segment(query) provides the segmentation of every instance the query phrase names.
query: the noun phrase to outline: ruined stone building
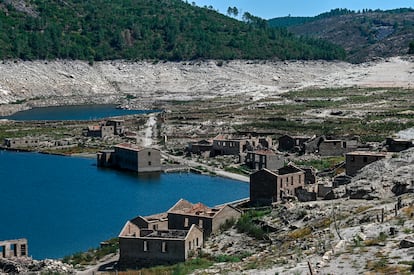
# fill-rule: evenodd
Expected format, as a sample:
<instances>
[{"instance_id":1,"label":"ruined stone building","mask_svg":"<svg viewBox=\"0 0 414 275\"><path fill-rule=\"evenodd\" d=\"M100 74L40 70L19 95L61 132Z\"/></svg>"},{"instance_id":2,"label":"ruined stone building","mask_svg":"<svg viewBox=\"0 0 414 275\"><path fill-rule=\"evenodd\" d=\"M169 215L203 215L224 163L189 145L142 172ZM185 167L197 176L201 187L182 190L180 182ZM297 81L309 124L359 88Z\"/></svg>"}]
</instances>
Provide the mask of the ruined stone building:
<instances>
[{"instance_id":1,"label":"ruined stone building","mask_svg":"<svg viewBox=\"0 0 414 275\"><path fill-rule=\"evenodd\" d=\"M312 138L308 136L298 136L282 135L278 140L279 144L278 145L278 150L281 151L293 152L304 153L305 149L305 142Z\"/></svg>"},{"instance_id":2,"label":"ruined stone building","mask_svg":"<svg viewBox=\"0 0 414 275\"><path fill-rule=\"evenodd\" d=\"M180 229L184 230L190 228L192 224L195 224L204 230L204 237L207 238L210 234L218 231L221 225L228 221L233 219L236 220L242 215L241 211L228 205L214 207L210 208L201 203L193 204L181 198L173 207L168 210L168 227L171 229Z\"/></svg>"},{"instance_id":3,"label":"ruined stone building","mask_svg":"<svg viewBox=\"0 0 414 275\"><path fill-rule=\"evenodd\" d=\"M305 172L296 166L288 165L275 171L271 171L267 169L263 169L251 174L250 177L250 201L252 205L271 205L271 203L281 201L284 196L295 196L298 189L303 189L305 185Z\"/></svg>"},{"instance_id":4,"label":"ruined stone building","mask_svg":"<svg viewBox=\"0 0 414 275\"><path fill-rule=\"evenodd\" d=\"M159 265L168 265L186 261L192 255L196 255L198 251L202 246L204 241L203 236L203 230L193 223L187 230L161 229L141 229L137 226L132 233L126 225L119 235L119 249L120 251L119 264L121 268L136 268Z\"/></svg>"},{"instance_id":5,"label":"ruined stone building","mask_svg":"<svg viewBox=\"0 0 414 275\"><path fill-rule=\"evenodd\" d=\"M356 149L358 145L358 141L356 140L341 140L337 139L339 140L324 140L320 143L319 148L318 154L322 156L342 156L346 154L347 152L352 151Z\"/></svg>"},{"instance_id":6,"label":"ruined stone building","mask_svg":"<svg viewBox=\"0 0 414 275\"><path fill-rule=\"evenodd\" d=\"M212 151L213 145L212 141L207 140L203 139L203 140L188 143L188 145L186 149L187 151L188 152L192 154L202 154L206 152L210 153Z\"/></svg>"},{"instance_id":7,"label":"ruined stone building","mask_svg":"<svg viewBox=\"0 0 414 275\"><path fill-rule=\"evenodd\" d=\"M385 152L380 152L360 151L355 151L346 154L345 166L346 168L346 175L351 176L355 176L359 170L369 164L378 160L386 158L386 157L390 155Z\"/></svg>"},{"instance_id":8,"label":"ruined stone building","mask_svg":"<svg viewBox=\"0 0 414 275\"><path fill-rule=\"evenodd\" d=\"M161 171L161 155L160 150L152 148L146 148L140 147L134 144L127 143L123 143L115 146L113 150L106 150L100 151L97 155L97 165L100 167L111 167L133 171L140 173L141 172L154 172Z\"/></svg>"},{"instance_id":9,"label":"ruined stone building","mask_svg":"<svg viewBox=\"0 0 414 275\"><path fill-rule=\"evenodd\" d=\"M230 137L223 135L219 135L214 138L211 151L211 156L226 155L239 155L244 152L254 150L258 148L263 149L269 149L272 145L272 140L270 137L264 138L266 137L246 137L236 138Z\"/></svg>"},{"instance_id":10,"label":"ruined stone building","mask_svg":"<svg viewBox=\"0 0 414 275\"><path fill-rule=\"evenodd\" d=\"M245 158L245 163L250 169L259 170L266 168L267 169L272 170L276 170L284 166L285 164L285 160L284 156L280 154L276 154L274 151L268 150L258 150L254 151L248 151Z\"/></svg>"},{"instance_id":11,"label":"ruined stone building","mask_svg":"<svg viewBox=\"0 0 414 275\"><path fill-rule=\"evenodd\" d=\"M23 257L27 257L28 255L28 244L27 239L15 239L17 240L12 240L0 241L0 258L4 258Z\"/></svg>"},{"instance_id":12,"label":"ruined stone building","mask_svg":"<svg viewBox=\"0 0 414 275\"><path fill-rule=\"evenodd\" d=\"M112 136L117 135L121 135L125 132L124 121L122 120L109 120L105 122L104 122L99 125L96 125L88 126L88 128L83 130L83 135L89 137L94 137L103 138Z\"/></svg>"},{"instance_id":13,"label":"ruined stone building","mask_svg":"<svg viewBox=\"0 0 414 275\"><path fill-rule=\"evenodd\" d=\"M237 220L241 215L241 211L227 205L210 208L200 203L193 204L185 200L181 199L170 209L165 213L158 214L145 217L139 216L131 220L127 221L119 235L119 245L120 253L119 264L122 269L129 268L133 268L166 264L172 264L185 261L192 255L196 255L203 246L205 238L213 232L217 232L222 224L232 219Z\"/></svg>"},{"instance_id":14,"label":"ruined stone building","mask_svg":"<svg viewBox=\"0 0 414 275\"><path fill-rule=\"evenodd\" d=\"M38 138L30 137L23 137L21 138L6 138L4 141L4 146L11 149L25 148L36 147L40 146L40 141Z\"/></svg>"}]
</instances>

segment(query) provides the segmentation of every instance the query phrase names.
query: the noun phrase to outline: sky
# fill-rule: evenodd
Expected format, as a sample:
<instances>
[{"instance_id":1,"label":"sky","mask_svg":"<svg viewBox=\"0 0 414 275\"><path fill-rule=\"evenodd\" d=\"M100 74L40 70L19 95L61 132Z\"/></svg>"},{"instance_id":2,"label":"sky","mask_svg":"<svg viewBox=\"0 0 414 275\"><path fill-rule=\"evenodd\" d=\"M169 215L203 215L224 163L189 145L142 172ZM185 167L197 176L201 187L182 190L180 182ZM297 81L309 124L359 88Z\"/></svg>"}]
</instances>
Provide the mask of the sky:
<instances>
[{"instance_id":1,"label":"sky","mask_svg":"<svg viewBox=\"0 0 414 275\"><path fill-rule=\"evenodd\" d=\"M410 7L414 8L414 0L314 0L316 1L308 0L188 0L189 3L195 2L199 6L212 6L214 9L226 15L228 7L237 7L239 14L239 18L244 12L248 12L253 15L266 19L291 15L292 16L314 16L324 12L326 12L336 8L346 8L351 10L374 9L386 10L405 7Z\"/></svg>"}]
</instances>

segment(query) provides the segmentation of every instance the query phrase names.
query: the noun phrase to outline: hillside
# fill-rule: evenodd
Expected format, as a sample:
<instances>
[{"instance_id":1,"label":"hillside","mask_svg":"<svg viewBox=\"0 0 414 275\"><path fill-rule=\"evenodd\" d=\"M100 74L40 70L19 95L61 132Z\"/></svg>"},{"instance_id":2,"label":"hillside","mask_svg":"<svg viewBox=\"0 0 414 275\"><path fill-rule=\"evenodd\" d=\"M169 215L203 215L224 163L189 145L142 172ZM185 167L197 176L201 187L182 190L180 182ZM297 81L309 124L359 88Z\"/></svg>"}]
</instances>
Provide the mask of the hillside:
<instances>
[{"instance_id":1,"label":"hillside","mask_svg":"<svg viewBox=\"0 0 414 275\"><path fill-rule=\"evenodd\" d=\"M330 43L314 39L297 38L283 29L268 28L262 19L252 16L244 22L225 16L209 8L201 8L179 0L127 0L101 1L97 0L83 1L68 0L64 1L56 0L35 1L21 0L5 0L0 2L0 59L18 58L23 60L66 59L96 61L117 59L140 60L148 59L178 61L182 60L203 59L328 59L344 59L344 50Z\"/></svg>"},{"instance_id":2,"label":"hillside","mask_svg":"<svg viewBox=\"0 0 414 275\"><path fill-rule=\"evenodd\" d=\"M414 39L414 9L402 9L386 11L382 11L378 10L374 11L369 10L361 12L356 12L338 9L315 17L287 17L269 20L269 24L273 26L287 26L289 31L301 36L325 39L342 47L347 51L347 60L354 62L362 62L378 57L389 57L407 54L409 51L409 45Z\"/></svg>"}]
</instances>

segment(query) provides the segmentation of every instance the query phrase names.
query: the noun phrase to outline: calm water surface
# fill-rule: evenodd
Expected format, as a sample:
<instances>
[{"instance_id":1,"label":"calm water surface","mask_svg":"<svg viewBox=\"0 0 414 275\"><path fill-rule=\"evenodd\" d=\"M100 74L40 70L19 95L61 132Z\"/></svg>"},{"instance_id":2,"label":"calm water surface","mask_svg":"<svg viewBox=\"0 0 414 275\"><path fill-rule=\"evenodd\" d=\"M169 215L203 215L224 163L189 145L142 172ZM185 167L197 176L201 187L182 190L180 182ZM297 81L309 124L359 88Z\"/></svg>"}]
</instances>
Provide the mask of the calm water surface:
<instances>
[{"instance_id":1,"label":"calm water surface","mask_svg":"<svg viewBox=\"0 0 414 275\"><path fill-rule=\"evenodd\" d=\"M19 238L28 238L29 254L36 259L49 258L59 258L72 253L99 246L99 242L117 236L126 221L138 215L147 215L166 211L181 197L193 202L202 202L210 206L248 197L248 184L227 179L185 173L169 174L157 174L149 176L137 176L137 174L97 168L94 159L89 159L27 153L0 151L0 225L0 240Z\"/></svg>"},{"instance_id":2,"label":"calm water surface","mask_svg":"<svg viewBox=\"0 0 414 275\"><path fill-rule=\"evenodd\" d=\"M36 108L24 111L18 112L10 116L0 118L5 118L13 120L89 120L100 119L110 117L127 115L134 114L138 114L154 112L149 110L131 110L117 109L115 105L77 105L75 106L66 106L52 107Z\"/></svg>"}]
</instances>

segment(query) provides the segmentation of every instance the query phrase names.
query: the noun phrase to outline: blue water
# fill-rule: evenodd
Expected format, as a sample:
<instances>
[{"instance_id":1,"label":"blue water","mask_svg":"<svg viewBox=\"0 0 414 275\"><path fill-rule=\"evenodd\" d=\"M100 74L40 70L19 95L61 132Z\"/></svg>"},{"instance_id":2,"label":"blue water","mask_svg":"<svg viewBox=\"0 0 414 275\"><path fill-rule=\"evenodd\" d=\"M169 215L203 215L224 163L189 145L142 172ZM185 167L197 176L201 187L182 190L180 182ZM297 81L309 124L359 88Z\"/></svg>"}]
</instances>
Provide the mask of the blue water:
<instances>
[{"instance_id":1,"label":"blue water","mask_svg":"<svg viewBox=\"0 0 414 275\"><path fill-rule=\"evenodd\" d=\"M126 221L138 215L147 215L166 211L181 197L193 202L202 202L210 206L248 197L248 184L232 180L188 173L164 174L157 174L149 176L138 176L132 173L97 168L94 159L56 156L33 153L21 153L0 151L0 240L19 238L27 238L29 242L29 254L36 259L49 258L57 258L98 246L101 241L117 236Z\"/></svg>"},{"instance_id":2,"label":"blue water","mask_svg":"<svg viewBox=\"0 0 414 275\"><path fill-rule=\"evenodd\" d=\"M149 113L154 111L146 110L131 110L117 109L115 105L78 105L74 106L47 107L37 108L24 111L18 112L10 116L0 117L12 120L20 120L18 121L27 120L89 120L100 119L110 117L121 116L125 115L136 114Z\"/></svg>"}]
</instances>

